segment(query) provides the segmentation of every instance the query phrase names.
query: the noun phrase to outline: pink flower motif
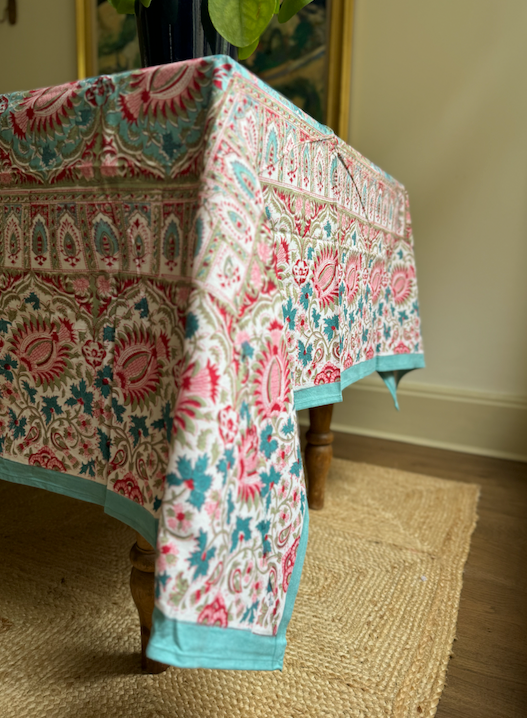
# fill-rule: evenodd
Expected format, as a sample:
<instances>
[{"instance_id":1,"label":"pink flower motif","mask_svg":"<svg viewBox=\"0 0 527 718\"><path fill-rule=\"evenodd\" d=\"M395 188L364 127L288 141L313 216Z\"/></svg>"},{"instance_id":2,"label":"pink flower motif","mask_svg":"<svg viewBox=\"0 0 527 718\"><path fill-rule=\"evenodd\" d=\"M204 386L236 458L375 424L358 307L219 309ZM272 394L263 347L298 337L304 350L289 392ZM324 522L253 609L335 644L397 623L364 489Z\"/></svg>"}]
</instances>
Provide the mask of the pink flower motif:
<instances>
[{"instance_id":1,"label":"pink flower motif","mask_svg":"<svg viewBox=\"0 0 527 718\"><path fill-rule=\"evenodd\" d=\"M237 478L238 488L238 497L244 501L248 501L261 493L262 483L257 472L259 445L257 427L252 425L243 436L238 451L238 474Z\"/></svg>"},{"instance_id":2,"label":"pink flower motif","mask_svg":"<svg viewBox=\"0 0 527 718\"><path fill-rule=\"evenodd\" d=\"M151 118L167 116L167 112L178 113L185 108L188 101L192 102L194 96L200 92L200 80L205 76L196 62L189 65L162 65L153 70L135 72L130 82L130 86L134 91L121 94L119 100L123 117L129 123L136 123L140 116L150 115Z\"/></svg>"},{"instance_id":3,"label":"pink flower motif","mask_svg":"<svg viewBox=\"0 0 527 718\"><path fill-rule=\"evenodd\" d=\"M298 547L300 541L300 537L297 537L290 548L283 557L282 562L283 581L282 586L285 593L288 589L295 563Z\"/></svg>"},{"instance_id":4,"label":"pink flower motif","mask_svg":"<svg viewBox=\"0 0 527 718\"><path fill-rule=\"evenodd\" d=\"M318 371L314 381L315 385L326 384L335 382L340 381L341 376L339 367L336 366L328 362L319 373Z\"/></svg>"},{"instance_id":5,"label":"pink flower motif","mask_svg":"<svg viewBox=\"0 0 527 718\"><path fill-rule=\"evenodd\" d=\"M373 347L370 345L367 349L365 355L366 355L366 359L369 360L373 358L375 353Z\"/></svg>"},{"instance_id":6,"label":"pink flower motif","mask_svg":"<svg viewBox=\"0 0 527 718\"><path fill-rule=\"evenodd\" d=\"M208 500L205 504L205 510L208 515L214 520L218 521L221 516L220 505L219 501Z\"/></svg>"},{"instance_id":7,"label":"pink flower motif","mask_svg":"<svg viewBox=\"0 0 527 718\"><path fill-rule=\"evenodd\" d=\"M178 369L175 370L175 380L179 389L174 412L174 425L185 430L185 417L194 418L198 409L202 406L202 400L209 400L216 402L218 395L220 374L217 366L208 359L206 366L196 371L197 362L193 362L187 366L181 375L177 376Z\"/></svg>"},{"instance_id":8,"label":"pink flower motif","mask_svg":"<svg viewBox=\"0 0 527 718\"><path fill-rule=\"evenodd\" d=\"M255 401L258 413L261 417L268 418L280 414L290 401L290 383L289 360L284 344L275 342L273 337L268 343L258 363L256 374Z\"/></svg>"},{"instance_id":9,"label":"pink flower motif","mask_svg":"<svg viewBox=\"0 0 527 718\"><path fill-rule=\"evenodd\" d=\"M173 564L175 559L179 554L178 548L175 544L171 543L167 543L162 545L159 550L157 560L156 570L161 573L165 572L171 564Z\"/></svg>"},{"instance_id":10,"label":"pink flower motif","mask_svg":"<svg viewBox=\"0 0 527 718\"><path fill-rule=\"evenodd\" d=\"M111 292L111 282L109 277L103 276L99 276L96 282L98 291L101 296L106 297L110 296Z\"/></svg>"},{"instance_id":11,"label":"pink flower motif","mask_svg":"<svg viewBox=\"0 0 527 718\"><path fill-rule=\"evenodd\" d=\"M290 258L288 241L282 236L278 250L274 255L273 259L274 261L274 270L277 278L280 280L282 277L284 269L289 263Z\"/></svg>"},{"instance_id":12,"label":"pink flower motif","mask_svg":"<svg viewBox=\"0 0 527 718\"><path fill-rule=\"evenodd\" d=\"M337 249L326 247L317 257L313 270L313 282L316 293L322 306L325 307L337 301L340 277Z\"/></svg>"},{"instance_id":13,"label":"pink flower motif","mask_svg":"<svg viewBox=\"0 0 527 718\"><path fill-rule=\"evenodd\" d=\"M410 348L407 346L401 341L393 349L394 353L397 354L401 354L410 353Z\"/></svg>"},{"instance_id":14,"label":"pink flower motif","mask_svg":"<svg viewBox=\"0 0 527 718\"><path fill-rule=\"evenodd\" d=\"M345 275L345 280L348 303L352 303L356 297L359 290L362 264L362 259L360 255L351 253L349 256L346 264Z\"/></svg>"},{"instance_id":15,"label":"pink flower motif","mask_svg":"<svg viewBox=\"0 0 527 718\"><path fill-rule=\"evenodd\" d=\"M309 273L309 266L307 262L302 259L298 259L292 269L293 276L297 284L301 285L304 284L308 277Z\"/></svg>"},{"instance_id":16,"label":"pink flower motif","mask_svg":"<svg viewBox=\"0 0 527 718\"><path fill-rule=\"evenodd\" d=\"M181 504L177 504L172 507L175 515L167 519L167 525L173 530L183 534L187 532L191 526L191 521L190 519L192 516L191 512L186 511L184 506Z\"/></svg>"},{"instance_id":17,"label":"pink flower motif","mask_svg":"<svg viewBox=\"0 0 527 718\"><path fill-rule=\"evenodd\" d=\"M90 340L83 345L82 350L86 360L89 365L95 368L102 365L103 360L106 354L106 351L102 344L98 342Z\"/></svg>"},{"instance_id":18,"label":"pink flower motif","mask_svg":"<svg viewBox=\"0 0 527 718\"><path fill-rule=\"evenodd\" d=\"M263 280L259 265L255 260L251 267L251 280L252 288L253 292L258 292L263 284Z\"/></svg>"},{"instance_id":19,"label":"pink flower motif","mask_svg":"<svg viewBox=\"0 0 527 718\"><path fill-rule=\"evenodd\" d=\"M75 278L72 282L73 288L76 296L85 296L88 292L90 286L90 282L88 278L80 276Z\"/></svg>"},{"instance_id":20,"label":"pink flower motif","mask_svg":"<svg viewBox=\"0 0 527 718\"><path fill-rule=\"evenodd\" d=\"M159 386L161 375L161 369L158 359L156 341L147 330L134 328L116 341L114 359L114 374L118 384L122 391L125 402L129 402L133 405L144 402L148 395L155 393Z\"/></svg>"},{"instance_id":21,"label":"pink flower motif","mask_svg":"<svg viewBox=\"0 0 527 718\"><path fill-rule=\"evenodd\" d=\"M230 405L220 410L218 415L220 436L225 444L228 445L234 443L238 432L238 415Z\"/></svg>"},{"instance_id":22,"label":"pink flower motif","mask_svg":"<svg viewBox=\"0 0 527 718\"><path fill-rule=\"evenodd\" d=\"M385 285L385 269L383 261L377 261L373 266L370 275L370 285L372 302L376 303L379 298L381 291Z\"/></svg>"},{"instance_id":23,"label":"pink flower motif","mask_svg":"<svg viewBox=\"0 0 527 718\"><path fill-rule=\"evenodd\" d=\"M26 367L32 376L37 386L43 385L45 389L46 387L65 372L70 357L70 351L76 339L72 323L68 320L61 319L53 322L43 319L32 319L16 327L12 336L13 352Z\"/></svg>"},{"instance_id":24,"label":"pink flower motif","mask_svg":"<svg viewBox=\"0 0 527 718\"><path fill-rule=\"evenodd\" d=\"M124 496L141 505L144 503L143 497L137 480L130 471L122 479L116 480L113 486L114 491Z\"/></svg>"},{"instance_id":25,"label":"pink flower motif","mask_svg":"<svg viewBox=\"0 0 527 718\"><path fill-rule=\"evenodd\" d=\"M413 280L415 276L415 270L411 267L396 266L393 271L391 277L391 285L394 301L398 304L405 302L409 297L411 293Z\"/></svg>"},{"instance_id":26,"label":"pink flower motif","mask_svg":"<svg viewBox=\"0 0 527 718\"><path fill-rule=\"evenodd\" d=\"M228 613L223 599L219 593L214 600L209 604L205 606L198 616L197 623L203 623L212 626L216 625L223 628L228 626Z\"/></svg>"},{"instance_id":27,"label":"pink flower motif","mask_svg":"<svg viewBox=\"0 0 527 718\"><path fill-rule=\"evenodd\" d=\"M64 464L60 461L49 447L44 447L30 456L28 462L32 466L39 466L43 468L64 472L66 471Z\"/></svg>"},{"instance_id":28,"label":"pink flower motif","mask_svg":"<svg viewBox=\"0 0 527 718\"><path fill-rule=\"evenodd\" d=\"M10 115L11 126L17 138L24 139L28 130L51 136L57 132L67 117L68 112L72 113L73 103L72 101L76 96L80 88L79 82L75 82L62 85L34 90L30 91L27 95L19 104L17 110Z\"/></svg>"}]
</instances>

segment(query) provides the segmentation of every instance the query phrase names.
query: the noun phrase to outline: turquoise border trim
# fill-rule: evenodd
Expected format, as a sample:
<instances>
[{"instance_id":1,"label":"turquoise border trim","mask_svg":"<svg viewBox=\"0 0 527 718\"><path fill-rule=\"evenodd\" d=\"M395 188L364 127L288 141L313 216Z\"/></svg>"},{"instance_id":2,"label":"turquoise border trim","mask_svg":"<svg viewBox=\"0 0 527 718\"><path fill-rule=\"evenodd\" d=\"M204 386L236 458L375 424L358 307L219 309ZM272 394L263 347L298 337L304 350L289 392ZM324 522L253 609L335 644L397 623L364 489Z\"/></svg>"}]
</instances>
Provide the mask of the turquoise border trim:
<instances>
[{"instance_id":1,"label":"turquoise border trim","mask_svg":"<svg viewBox=\"0 0 527 718\"><path fill-rule=\"evenodd\" d=\"M295 410L307 409L327 404L342 402L342 390L351 384L371 374L375 371L386 373L394 371L406 373L414 369L425 367L424 354L405 354L376 357L352 366L342 372L340 381L329 384L323 384L294 391L294 404ZM394 399L397 405L396 395Z\"/></svg>"},{"instance_id":2,"label":"turquoise border trim","mask_svg":"<svg viewBox=\"0 0 527 718\"><path fill-rule=\"evenodd\" d=\"M309 514L307 508L296 560L287 594L284 612L276 636L264 636L244 630L184 622L165 617L158 608L154 608L152 633L147 648L147 656L152 659L167 664L185 668L201 668L235 670L282 670L286 642L286 630L292 615L302 572L308 539Z\"/></svg>"},{"instance_id":3,"label":"turquoise border trim","mask_svg":"<svg viewBox=\"0 0 527 718\"><path fill-rule=\"evenodd\" d=\"M144 507L121 495L107 490L106 485L71 475L38 466L31 466L0 457L0 480L31 486L67 496L102 506L107 514L121 521L140 533L151 545L156 546L158 521Z\"/></svg>"},{"instance_id":4,"label":"turquoise border trim","mask_svg":"<svg viewBox=\"0 0 527 718\"><path fill-rule=\"evenodd\" d=\"M104 506L104 512L130 526L143 536L154 548L156 547L159 521L142 506L131 500L117 493L111 491L107 491Z\"/></svg>"}]
</instances>

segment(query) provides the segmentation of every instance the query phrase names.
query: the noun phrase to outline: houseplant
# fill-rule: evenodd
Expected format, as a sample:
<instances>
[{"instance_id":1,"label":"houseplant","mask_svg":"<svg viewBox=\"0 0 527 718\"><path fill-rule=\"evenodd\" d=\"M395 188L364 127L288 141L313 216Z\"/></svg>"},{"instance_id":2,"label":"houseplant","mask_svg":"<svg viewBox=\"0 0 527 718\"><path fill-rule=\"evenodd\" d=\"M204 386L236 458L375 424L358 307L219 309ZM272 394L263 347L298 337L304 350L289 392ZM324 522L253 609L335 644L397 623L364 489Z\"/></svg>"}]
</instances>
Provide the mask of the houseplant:
<instances>
[{"instance_id":1,"label":"houseplant","mask_svg":"<svg viewBox=\"0 0 527 718\"><path fill-rule=\"evenodd\" d=\"M313 0L107 0L119 13L136 14L140 47L143 65L151 65L197 57L207 54L225 53L240 59L248 58L257 47L261 35L276 13L280 23L285 22Z\"/></svg>"}]
</instances>

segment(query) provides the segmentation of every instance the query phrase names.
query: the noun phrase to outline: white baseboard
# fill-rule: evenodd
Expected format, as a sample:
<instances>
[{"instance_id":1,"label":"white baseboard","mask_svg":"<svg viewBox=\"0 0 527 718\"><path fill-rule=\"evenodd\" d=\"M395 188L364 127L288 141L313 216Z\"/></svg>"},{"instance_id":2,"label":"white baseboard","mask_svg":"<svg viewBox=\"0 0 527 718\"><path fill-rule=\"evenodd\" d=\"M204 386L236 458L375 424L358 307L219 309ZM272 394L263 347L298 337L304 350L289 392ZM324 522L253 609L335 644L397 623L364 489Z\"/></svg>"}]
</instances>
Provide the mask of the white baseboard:
<instances>
[{"instance_id":1,"label":"white baseboard","mask_svg":"<svg viewBox=\"0 0 527 718\"><path fill-rule=\"evenodd\" d=\"M464 390L455 388L402 382L398 392L400 411L395 410L391 397L379 377L369 377L353 385L344 391L343 402L334 406L332 429L338 431L505 459L527 461L527 398ZM299 412L300 423L305 426L308 422L308 411Z\"/></svg>"}]
</instances>

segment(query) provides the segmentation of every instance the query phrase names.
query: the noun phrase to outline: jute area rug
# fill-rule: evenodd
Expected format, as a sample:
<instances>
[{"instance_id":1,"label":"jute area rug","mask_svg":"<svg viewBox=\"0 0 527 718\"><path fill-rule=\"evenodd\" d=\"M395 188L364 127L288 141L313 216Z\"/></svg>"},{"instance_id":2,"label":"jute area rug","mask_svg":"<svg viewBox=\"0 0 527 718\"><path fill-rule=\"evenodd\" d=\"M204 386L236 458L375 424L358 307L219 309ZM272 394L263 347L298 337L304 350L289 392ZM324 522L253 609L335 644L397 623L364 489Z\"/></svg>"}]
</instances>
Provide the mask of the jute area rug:
<instances>
[{"instance_id":1,"label":"jute area rug","mask_svg":"<svg viewBox=\"0 0 527 718\"><path fill-rule=\"evenodd\" d=\"M289 633L284 671L268 673L171 669L155 677L139 673L139 624L128 588L129 566L127 554L136 537L132 530L104 514L101 508L36 489L0 482L0 546L2 561L0 588L0 716L4 718L129 717L140 718L302 718L306 717L421 718L435 715L455 633L463 570L476 517L478 487L368 465L334 460L329 480L325 510L311 513L310 535L305 568Z\"/></svg>"}]
</instances>

